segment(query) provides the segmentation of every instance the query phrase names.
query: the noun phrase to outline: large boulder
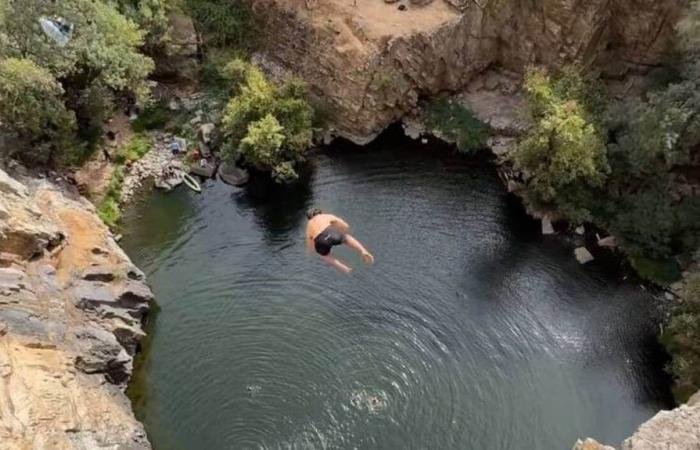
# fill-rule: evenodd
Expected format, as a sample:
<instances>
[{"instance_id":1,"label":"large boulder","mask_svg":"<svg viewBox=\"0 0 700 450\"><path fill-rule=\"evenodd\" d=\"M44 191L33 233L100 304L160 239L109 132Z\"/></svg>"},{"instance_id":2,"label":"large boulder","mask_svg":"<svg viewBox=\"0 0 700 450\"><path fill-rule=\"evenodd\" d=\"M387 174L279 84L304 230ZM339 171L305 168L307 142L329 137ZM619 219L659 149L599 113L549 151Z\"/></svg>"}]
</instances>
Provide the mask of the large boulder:
<instances>
[{"instance_id":1,"label":"large boulder","mask_svg":"<svg viewBox=\"0 0 700 450\"><path fill-rule=\"evenodd\" d=\"M155 78L168 79L176 79L194 82L198 79L199 65L197 58L200 44L199 36L190 17L178 12L172 12L168 15L170 27L165 40L166 44L162 50L155 58L156 67L154 73Z\"/></svg>"}]
</instances>

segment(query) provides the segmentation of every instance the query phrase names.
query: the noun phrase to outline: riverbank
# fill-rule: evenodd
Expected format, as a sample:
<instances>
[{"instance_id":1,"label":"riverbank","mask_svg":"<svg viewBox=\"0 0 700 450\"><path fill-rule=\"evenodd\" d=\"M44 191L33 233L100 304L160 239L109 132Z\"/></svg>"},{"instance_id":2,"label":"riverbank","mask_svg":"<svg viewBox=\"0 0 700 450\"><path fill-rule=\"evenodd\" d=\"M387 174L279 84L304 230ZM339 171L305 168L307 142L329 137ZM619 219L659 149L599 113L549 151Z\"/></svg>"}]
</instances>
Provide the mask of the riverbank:
<instances>
[{"instance_id":1,"label":"riverbank","mask_svg":"<svg viewBox=\"0 0 700 450\"><path fill-rule=\"evenodd\" d=\"M153 296L142 273L116 243L112 234L97 215L95 207L77 193L74 187L64 181L36 178L15 165L10 171L22 184L0 169L0 301L0 438L3 448L93 448L119 447L138 449L150 448L143 426L134 417L124 391L133 370L133 358L139 347Z\"/></svg>"}]
</instances>

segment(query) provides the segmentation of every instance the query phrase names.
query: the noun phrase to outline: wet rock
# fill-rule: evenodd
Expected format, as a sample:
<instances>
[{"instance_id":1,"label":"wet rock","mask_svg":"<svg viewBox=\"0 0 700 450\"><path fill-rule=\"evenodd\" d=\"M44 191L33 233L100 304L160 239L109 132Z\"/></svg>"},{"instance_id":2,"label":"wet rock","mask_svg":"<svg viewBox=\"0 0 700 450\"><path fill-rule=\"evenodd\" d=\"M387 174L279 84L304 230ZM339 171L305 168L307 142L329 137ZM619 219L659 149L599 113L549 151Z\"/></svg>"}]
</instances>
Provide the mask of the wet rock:
<instances>
[{"instance_id":1,"label":"wet rock","mask_svg":"<svg viewBox=\"0 0 700 450\"><path fill-rule=\"evenodd\" d=\"M554 234L554 229L551 220L548 216L544 216L541 220L541 231L543 235L549 235Z\"/></svg>"},{"instance_id":2,"label":"wet rock","mask_svg":"<svg viewBox=\"0 0 700 450\"><path fill-rule=\"evenodd\" d=\"M205 123L200 126L199 131L200 136L202 140L205 144L210 144L212 140L212 134L215 129L215 125L212 123Z\"/></svg>"},{"instance_id":3,"label":"wet rock","mask_svg":"<svg viewBox=\"0 0 700 450\"><path fill-rule=\"evenodd\" d=\"M610 248L616 248L617 246L617 242L615 237L613 236L609 236L600 239L597 241L597 245L601 247Z\"/></svg>"},{"instance_id":4,"label":"wet rock","mask_svg":"<svg viewBox=\"0 0 700 450\"><path fill-rule=\"evenodd\" d=\"M594 260L594 258L592 254L584 247L579 247L574 250L575 256L578 262L582 264L585 264Z\"/></svg>"},{"instance_id":5,"label":"wet rock","mask_svg":"<svg viewBox=\"0 0 700 450\"><path fill-rule=\"evenodd\" d=\"M248 172L244 169L238 167L233 164L225 162L221 164L218 173L221 180L226 183L235 186L241 186L247 183L249 176Z\"/></svg>"},{"instance_id":6,"label":"wet rock","mask_svg":"<svg viewBox=\"0 0 700 450\"><path fill-rule=\"evenodd\" d=\"M515 180L510 179L507 183L507 190L510 194L511 193L517 192L525 188L525 187L524 183L519 182Z\"/></svg>"}]
</instances>

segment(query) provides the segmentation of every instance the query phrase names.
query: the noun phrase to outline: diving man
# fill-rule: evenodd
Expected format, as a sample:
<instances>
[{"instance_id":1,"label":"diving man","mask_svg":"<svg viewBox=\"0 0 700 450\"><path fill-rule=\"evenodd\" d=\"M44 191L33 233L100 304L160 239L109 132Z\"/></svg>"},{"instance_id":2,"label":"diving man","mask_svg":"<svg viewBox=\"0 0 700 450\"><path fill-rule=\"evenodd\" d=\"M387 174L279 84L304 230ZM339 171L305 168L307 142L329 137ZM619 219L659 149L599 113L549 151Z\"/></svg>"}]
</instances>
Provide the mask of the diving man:
<instances>
[{"instance_id":1,"label":"diving man","mask_svg":"<svg viewBox=\"0 0 700 450\"><path fill-rule=\"evenodd\" d=\"M370 264L374 262L374 258L365 248L362 244L349 234L349 225L341 219L331 214L325 214L319 209L314 208L307 212L308 222L306 232L306 244L309 251L313 249L318 253L323 261L345 273L350 273L353 269L340 260L331 255L330 253L333 246L344 244L360 253L365 263Z\"/></svg>"}]
</instances>

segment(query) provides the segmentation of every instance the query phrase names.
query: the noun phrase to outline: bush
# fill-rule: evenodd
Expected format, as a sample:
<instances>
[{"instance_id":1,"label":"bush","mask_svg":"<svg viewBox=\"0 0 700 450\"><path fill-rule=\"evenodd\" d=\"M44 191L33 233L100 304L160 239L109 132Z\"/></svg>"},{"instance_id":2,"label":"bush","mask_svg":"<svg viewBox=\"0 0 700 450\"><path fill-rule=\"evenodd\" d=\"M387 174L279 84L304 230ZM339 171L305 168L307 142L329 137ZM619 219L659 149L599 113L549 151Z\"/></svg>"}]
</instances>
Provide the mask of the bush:
<instances>
[{"instance_id":1,"label":"bush","mask_svg":"<svg viewBox=\"0 0 700 450\"><path fill-rule=\"evenodd\" d=\"M679 402L686 401L688 397L700 389L700 272L695 272L687 278L685 288L682 294L682 304L674 313L671 320L662 336L661 340L672 357L672 361L668 368L675 378L674 394Z\"/></svg>"},{"instance_id":2,"label":"bush","mask_svg":"<svg viewBox=\"0 0 700 450\"><path fill-rule=\"evenodd\" d=\"M526 77L525 86L530 113L533 125L519 144L514 155L514 164L526 174L528 185L528 196L537 206L557 208L578 223L592 218L590 199L594 197L591 190L602 186L609 170L603 133L598 124L595 111L599 107L594 96L588 94L582 77L572 70L566 71L552 78L540 70L530 69Z\"/></svg>"},{"instance_id":3,"label":"bush","mask_svg":"<svg viewBox=\"0 0 700 450\"><path fill-rule=\"evenodd\" d=\"M100 204L97 209L98 215L104 223L110 227L114 227L118 222L121 217L121 212L117 198L111 197L106 197Z\"/></svg>"},{"instance_id":4,"label":"bush","mask_svg":"<svg viewBox=\"0 0 700 450\"><path fill-rule=\"evenodd\" d=\"M7 58L0 61L0 124L3 128L31 141L51 140L57 142L72 134L75 128L75 118L73 113L67 110L62 100L63 89L50 72L28 59Z\"/></svg>"},{"instance_id":5,"label":"bush","mask_svg":"<svg viewBox=\"0 0 700 450\"><path fill-rule=\"evenodd\" d=\"M151 139L147 136L137 134L131 138L128 144L120 149L115 158L117 163L123 164L129 161L135 162L142 158L151 148Z\"/></svg>"},{"instance_id":6,"label":"bush","mask_svg":"<svg viewBox=\"0 0 700 450\"><path fill-rule=\"evenodd\" d=\"M152 104L143 109L137 118L132 123L132 129L138 133L143 132L148 130L163 129L168 122L172 113L165 104Z\"/></svg>"},{"instance_id":7,"label":"bush","mask_svg":"<svg viewBox=\"0 0 700 450\"><path fill-rule=\"evenodd\" d=\"M286 163L282 154L282 145L285 138L282 133L283 129L275 117L269 114L260 120L249 124L247 133L241 142L241 151L247 163L258 169L271 171L273 178L278 181L283 182L287 182L296 178L296 173L289 173L288 165L282 165Z\"/></svg>"},{"instance_id":8,"label":"bush","mask_svg":"<svg viewBox=\"0 0 700 450\"><path fill-rule=\"evenodd\" d=\"M458 149L462 152L469 152L486 148L486 142L489 136L490 131L488 126L479 120L470 110L459 104L451 101L445 98L440 98L429 105L427 109L427 123L429 127L437 131L447 139L456 143Z\"/></svg>"},{"instance_id":9,"label":"bush","mask_svg":"<svg viewBox=\"0 0 700 450\"><path fill-rule=\"evenodd\" d=\"M679 264L673 259L655 259L639 255L630 255L629 259L632 266L639 276L646 280L661 285L666 286L680 279L681 273Z\"/></svg>"},{"instance_id":10,"label":"bush","mask_svg":"<svg viewBox=\"0 0 700 450\"><path fill-rule=\"evenodd\" d=\"M125 174L122 166L117 166L113 173L102 200L98 206L97 209L98 216L110 227L115 227L121 216L121 212L119 204L121 189Z\"/></svg>"},{"instance_id":11,"label":"bush","mask_svg":"<svg viewBox=\"0 0 700 450\"><path fill-rule=\"evenodd\" d=\"M308 90L306 84L296 79L289 80L279 86L269 81L259 69L247 63L234 60L227 68L230 77L241 79L235 91L237 94L227 104L222 121L224 136L224 157L229 160L243 159L243 162L260 170L268 172L279 182L286 182L295 179L297 175L293 166L304 159L304 155L312 141L312 131L313 111L308 100Z\"/></svg>"}]
</instances>

